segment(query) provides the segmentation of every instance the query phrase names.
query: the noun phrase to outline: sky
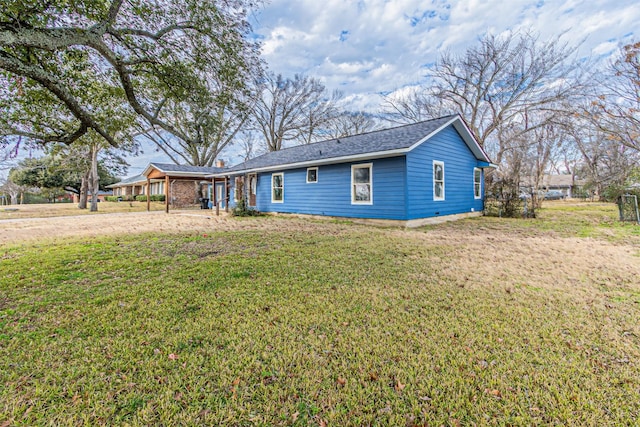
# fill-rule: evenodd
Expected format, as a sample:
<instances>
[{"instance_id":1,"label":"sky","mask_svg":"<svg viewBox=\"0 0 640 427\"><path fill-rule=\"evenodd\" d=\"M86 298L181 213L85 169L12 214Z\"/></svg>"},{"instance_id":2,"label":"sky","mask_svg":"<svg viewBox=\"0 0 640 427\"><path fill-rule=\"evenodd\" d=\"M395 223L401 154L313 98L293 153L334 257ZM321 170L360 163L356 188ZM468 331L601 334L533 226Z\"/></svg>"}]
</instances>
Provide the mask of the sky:
<instances>
[{"instance_id":1,"label":"sky","mask_svg":"<svg viewBox=\"0 0 640 427\"><path fill-rule=\"evenodd\" d=\"M378 111L382 95L402 90L425 81L426 69L436 62L441 52L462 53L485 35L530 30L539 34L542 41L562 35L562 40L578 48L579 57L608 58L623 45L639 39L640 13L638 1L604 0L579 1L571 0L542 1L510 0L469 0L463 1L429 0L272 0L250 16L254 36L262 45L262 57L270 71L290 77L297 73L319 78L330 91L337 89L344 93L344 106L352 110ZM241 162L241 156L229 149L220 156L232 164Z\"/></svg>"},{"instance_id":2,"label":"sky","mask_svg":"<svg viewBox=\"0 0 640 427\"><path fill-rule=\"evenodd\" d=\"M562 35L562 40L574 46L580 45L578 55L597 58L610 55L621 46L639 38L634 33L640 22L640 4L636 1L599 0L585 1L546 1L502 0L498 1L386 0L302 0L294 1L274 0L253 16L254 33L263 45L262 54L270 70L288 76L301 73L320 78L328 89L341 89L352 108L374 110L380 103L380 96L424 81L426 69L436 62L441 52L462 53L487 33L498 35L507 32L530 30L539 34L541 41Z\"/></svg>"},{"instance_id":3,"label":"sky","mask_svg":"<svg viewBox=\"0 0 640 427\"><path fill-rule=\"evenodd\" d=\"M589 1L561 0L552 1L498 0L482 1L408 0L272 0L250 16L254 36L262 45L262 56L270 71L290 77L297 73L319 78L330 91L337 89L344 93L344 106L352 110L377 111L382 95L402 90L424 81L427 68L434 64L442 52L462 53L488 33L498 35L504 33L530 30L539 34L542 41L562 35L562 40L578 48L579 57L606 60L622 46L640 38L640 3L628 0L593 0ZM143 146L143 154L130 159L129 176L139 174L149 162L169 162L167 158L148 146ZM240 155L228 150L220 156L230 164L241 162Z\"/></svg>"}]
</instances>

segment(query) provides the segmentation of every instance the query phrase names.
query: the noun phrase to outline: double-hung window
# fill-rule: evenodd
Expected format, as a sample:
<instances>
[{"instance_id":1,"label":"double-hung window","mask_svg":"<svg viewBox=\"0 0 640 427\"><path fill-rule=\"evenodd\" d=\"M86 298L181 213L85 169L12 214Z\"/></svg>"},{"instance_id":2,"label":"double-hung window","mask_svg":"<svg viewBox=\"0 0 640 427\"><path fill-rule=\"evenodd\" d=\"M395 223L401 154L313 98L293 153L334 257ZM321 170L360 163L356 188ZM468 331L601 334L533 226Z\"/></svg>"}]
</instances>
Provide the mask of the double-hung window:
<instances>
[{"instance_id":1,"label":"double-hung window","mask_svg":"<svg viewBox=\"0 0 640 427\"><path fill-rule=\"evenodd\" d=\"M273 173L272 176L272 203L283 203L284 199L284 178L283 173Z\"/></svg>"},{"instance_id":2,"label":"double-hung window","mask_svg":"<svg viewBox=\"0 0 640 427\"><path fill-rule=\"evenodd\" d=\"M444 166L444 162L433 160L433 200L440 201L445 199L445 183Z\"/></svg>"},{"instance_id":3,"label":"double-hung window","mask_svg":"<svg viewBox=\"0 0 640 427\"><path fill-rule=\"evenodd\" d=\"M352 165L351 170L351 200L352 204L372 204L373 185L372 180L372 163Z\"/></svg>"},{"instance_id":4,"label":"double-hung window","mask_svg":"<svg viewBox=\"0 0 640 427\"><path fill-rule=\"evenodd\" d=\"M474 181L474 198L476 199L480 199L481 197L481 169L477 168L474 168L474 173L473 177Z\"/></svg>"}]
</instances>

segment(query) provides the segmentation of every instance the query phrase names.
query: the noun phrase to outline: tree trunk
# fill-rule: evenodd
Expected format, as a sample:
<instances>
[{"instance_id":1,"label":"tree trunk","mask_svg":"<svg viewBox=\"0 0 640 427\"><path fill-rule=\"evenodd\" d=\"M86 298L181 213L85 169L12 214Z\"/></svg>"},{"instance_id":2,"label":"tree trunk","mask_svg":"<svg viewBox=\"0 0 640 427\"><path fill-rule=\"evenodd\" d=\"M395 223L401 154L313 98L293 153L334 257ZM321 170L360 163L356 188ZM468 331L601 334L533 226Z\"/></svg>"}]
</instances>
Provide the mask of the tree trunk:
<instances>
[{"instance_id":1,"label":"tree trunk","mask_svg":"<svg viewBox=\"0 0 640 427\"><path fill-rule=\"evenodd\" d=\"M79 195L79 199L78 208L81 209L86 209L87 205L87 194L88 190L89 172L86 172L82 177L81 183L81 187Z\"/></svg>"},{"instance_id":2,"label":"tree trunk","mask_svg":"<svg viewBox=\"0 0 640 427\"><path fill-rule=\"evenodd\" d=\"M98 199L99 185L98 162L98 153L99 149L97 145L93 145L91 148L91 169L89 177L90 177L89 182L92 194L90 212L98 212Z\"/></svg>"}]
</instances>

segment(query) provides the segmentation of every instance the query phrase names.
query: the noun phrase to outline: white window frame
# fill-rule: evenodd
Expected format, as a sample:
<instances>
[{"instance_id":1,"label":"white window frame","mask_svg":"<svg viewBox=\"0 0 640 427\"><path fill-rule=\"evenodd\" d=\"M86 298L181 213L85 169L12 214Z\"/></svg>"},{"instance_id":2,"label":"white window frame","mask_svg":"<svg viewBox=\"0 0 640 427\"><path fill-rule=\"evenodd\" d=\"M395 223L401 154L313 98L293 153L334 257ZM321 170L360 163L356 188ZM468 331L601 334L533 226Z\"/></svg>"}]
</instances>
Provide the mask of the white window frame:
<instances>
[{"instance_id":1,"label":"white window frame","mask_svg":"<svg viewBox=\"0 0 640 427\"><path fill-rule=\"evenodd\" d=\"M443 161L433 160L432 166L433 182L433 201L445 201L445 165ZM437 164L442 167L442 180L436 180L435 168ZM437 183L442 182L442 195L438 197L436 194L436 189Z\"/></svg>"},{"instance_id":2,"label":"white window frame","mask_svg":"<svg viewBox=\"0 0 640 427\"><path fill-rule=\"evenodd\" d=\"M280 172L281 173L273 173L271 176L271 202L274 203L283 203L284 201L284 190L285 186L284 179L284 173ZM280 200L276 200L274 196L275 196L275 191L276 187L274 187L274 180L276 176L280 176L281 177L282 189L282 199Z\"/></svg>"},{"instance_id":3,"label":"white window frame","mask_svg":"<svg viewBox=\"0 0 640 427\"><path fill-rule=\"evenodd\" d=\"M317 183L318 181L318 167L308 167L306 173L306 183ZM316 180L314 181L309 181L309 171L312 171L310 170L315 170L316 174Z\"/></svg>"},{"instance_id":4,"label":"white window frame","mask_svg":"<svg viewBox=\"0 0 640 427\"><path fill-rule=\"evenodd\" d=\"M351 204L358 205L373 205L373 163L367 163L365 164L355 164L351 166ZM364 201L360 200L356 200L355 195L355 191L356 185L369 185L369 200ZM363 169L368 167L369 171L369 183L356 183L354 179L355 175L354 173L356 169Z\"/></svg>"},{"instance_id":5,"label":"white window frame","mask_svg":"<svg viewBox=\"0 0 640 427\"><path fill-rule=\"evenodd\" d=\"M482 172L480 168L474 168L473 171L473 183L474 199L481 199L482 195ZM476 173L478 173L478 181L476 181Z\"/></svg>"}]
</instances>

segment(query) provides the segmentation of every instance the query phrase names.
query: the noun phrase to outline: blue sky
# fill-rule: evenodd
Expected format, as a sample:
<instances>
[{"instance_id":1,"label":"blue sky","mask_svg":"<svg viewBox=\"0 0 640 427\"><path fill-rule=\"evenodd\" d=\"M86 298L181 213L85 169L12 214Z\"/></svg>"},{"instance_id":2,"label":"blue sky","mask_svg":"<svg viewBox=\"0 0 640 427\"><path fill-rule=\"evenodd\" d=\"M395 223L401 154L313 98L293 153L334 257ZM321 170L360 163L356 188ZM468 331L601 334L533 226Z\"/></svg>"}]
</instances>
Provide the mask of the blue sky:
<instances>
[{"instance_id":1,"label":"blue sky","mask_svg":"<svg viewBox=\"0 0 640 427\"><path fill-rule=\"evenodd\" d=\"M253 34L262 44L262 55L270 70L288 77L301 73L319 78L329 90L340 89L344 94L345 107L355 110L376 111L380 102L380 94L403 90L424 80L425 69L435 62L442 51L462 52L487 33L500 34L504 32L530 30L538 33L543 41L564 33L562 39L571 45L580 45L578 53L581 57L607 58L621 46L640 39L636 29L640 23L640 7L635 0L594 0L590 1L560 0L555 1L491 0L448 1L444 0L273 0L251 15ZM130 160L129 176L140 173L150 161L167 162L166 158L149 147L144 147L144 154ZM232 149L220 156L233 165L241 160Z\"/></svg>"}]
</instances>

